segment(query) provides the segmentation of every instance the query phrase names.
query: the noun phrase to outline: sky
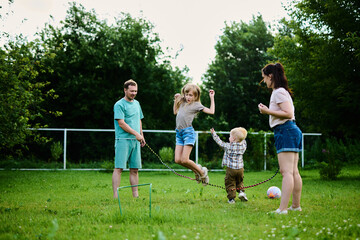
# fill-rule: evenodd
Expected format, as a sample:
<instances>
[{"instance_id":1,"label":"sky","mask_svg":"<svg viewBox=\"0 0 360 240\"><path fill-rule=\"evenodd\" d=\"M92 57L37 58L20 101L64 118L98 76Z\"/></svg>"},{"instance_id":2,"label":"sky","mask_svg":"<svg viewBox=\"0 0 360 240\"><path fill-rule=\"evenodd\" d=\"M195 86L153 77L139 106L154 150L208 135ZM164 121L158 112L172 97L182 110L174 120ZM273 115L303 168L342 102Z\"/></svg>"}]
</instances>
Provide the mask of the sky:
<instances>
[{"instance_id":1,"label":"sky","mask_svg":"<svg viewBox=\"0 0 360 240\"><path fill-rule=\"evenodd\" d=\"M283 6L288 6L288 0L173 0L75 0L80 3L88 10L94 9L100 19L108 19L109 23L122 12L130 13L132 17L142 17L148 20L156 27L152 30L160 35L161 45L166 55L175 56L177 52L181 50L178 56L172 61L172 65L182 68L186 66L190 69L187 75L197 83L201 82L201 78L214 58L216 53L214 47L225 26L225 22L229 23L232 21L249 23L253 16L262 15L265 22L276 24L281 18L289 16ZM44 28L46 22L56 25L65 18L66 12L69 7L68 0L15 0L10 6L7 0L0 0L0 13L3 19L0 23L0 30L15 35L22 34L30 40L34 40L34 34ZM1 45L5 43L0 40Z\"/></svg>"}]
</instances>

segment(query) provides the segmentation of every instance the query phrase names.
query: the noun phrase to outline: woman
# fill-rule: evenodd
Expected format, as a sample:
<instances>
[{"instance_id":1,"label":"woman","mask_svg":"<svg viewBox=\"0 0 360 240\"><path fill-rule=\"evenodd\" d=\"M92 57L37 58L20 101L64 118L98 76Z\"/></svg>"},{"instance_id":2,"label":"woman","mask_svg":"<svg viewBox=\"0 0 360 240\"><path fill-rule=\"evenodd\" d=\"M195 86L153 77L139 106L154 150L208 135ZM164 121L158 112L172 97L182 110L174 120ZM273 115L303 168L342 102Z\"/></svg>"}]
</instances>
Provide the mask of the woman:
<instances>
[{"instance_id":1,"label":"woman","mask_svg":"<svg viewBox=\"0 0 360 240\"><path fill-rule=\"evenodd\" d=\"M300 202L302 186L302 180L298 170L298 165L299 153L301 150L301 145L302 133L295 122L295 111L291 95L292 93L288 86L288 81L285 75L284 68L279 62L275 64L267 64L262 70L263 82L265 82L268 88L272 88L272 92L269 105L268 107L261 103L258 106L260 113L269 115L269 121L270 127L274 129L275 145L277 152L280 171L283 177L282 184L282 194L280 207L274 212L278 214L287 214L288 210L297 211L301 211ZM292 205L289 209L288 206L291 195L293 195Z\"/></svg>"}]
</instances>

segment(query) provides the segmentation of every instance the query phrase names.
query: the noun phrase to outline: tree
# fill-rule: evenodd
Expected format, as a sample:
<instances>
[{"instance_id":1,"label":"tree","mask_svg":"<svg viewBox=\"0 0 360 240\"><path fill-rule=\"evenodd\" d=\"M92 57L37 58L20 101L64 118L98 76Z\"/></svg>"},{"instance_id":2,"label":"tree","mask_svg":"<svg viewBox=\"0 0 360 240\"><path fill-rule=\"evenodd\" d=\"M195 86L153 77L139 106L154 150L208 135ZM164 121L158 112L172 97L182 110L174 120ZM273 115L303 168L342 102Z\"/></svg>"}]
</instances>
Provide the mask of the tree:
<instances>
[{"instance_id":1,"label":"tree","mask_svg":"<svg viewBox=\"0 0 360 240\"><path fill-rule=\"evenodd\" d=\"M273 45L273 38L261 16L257 16L248 24L241 22L240 23L232 22L226 25L220 38L215 47L216 51L215 59L210 65L205 75L204 84L208 89L213 88L216 92L216 113L217 119L221 119L223 131L237 126L241 126L248 129L252 128L258 130L263 129L267 124L268 119L258 113L257 105L261 102L268 102L269 96L267 90L263 89L258 85L261 80L261 70L268 60L267 49Z\"/></svg>"},{"instance_id":2,"label":"tree","mask_svg":"<svg viewBox=\"0 0 360 240\"><path fill-rule=\"evenodd\" d=\"M6 44L4 49L0 49L0 143L0 152L2 156L14 155L16 151L19 155L22 149L21 145L26 142L27 137L31 136L35 139L40 140L39 136L28 129L32 127L40 127L40 120L44 115L52 113L47 109L41 107L41 103L48 99L56 97L52 89L45 91L44 89L48 82L39 83L35 81L40 72L51 72L51 70L44 66L42 60L37 57L36 46L37 42L25 42L22 38L18 37L15 41L11 41Z\"/></svg>"},{"instance_id":3,"label":"tree","mask_svg":"<svg viewBox=\"0 0 360 240\"><path fill-rule=\"evenodd\" d=\"M297 118L304 131L314 131L341 137L358 137L360 132L359 122L360 116L354 113L354 108L360 100L360 57L359 53L360 23L359 15L360 11L360 3L356 1L343 1L335 0L325 1L306 0L302 1L296 1L294 7L291 11L291 20L282 22L282 27L275 39L275 43L271 53L284 64L292 88L295 94L295 103Z\"/></svg>"},{"instance_id":4,"label":"tree","mask_svg":"<svg viewBox=\"0 0 360 240\"><path fill-rule=\"evenodd\" d=\"M185 79L181 70L171 68L168 57L162 55L157 34L152 33L152 24L142 19L133 19L129 14L123 14L116 20L115 24L109 26L106 21L99 20L94 11L87 12L83 6L73 3L68 10L68 14L61 27L57 28L49 25L40 33L41 39L49 51L56 56L47 63L56 71L50 87L56 89L60 97L51 103L51 107L58 106L64 114L61 118L49 119L50 125L55 127L82 128L113 128L113 105L123 94L123 83L130 78L134 79L139 85L139 93L137 98L142 104L145 115L144 128L168 128L174 124L167 118L171 111L172 95L182 84ZM40 76L43 80L48 79L49 75ZM156 105L157 111L153 111Z\"/></svg>"},{"instance_id":5,"label":"tree","mask_svg":"<svg viewBox=\"0 0 360 240\"><path fill-rule=\"evenodd\" d=\"M113 113L113 104L123 96L123 83L130 78L134 79L138 84L138 95L136 99L140 101L144 114L143 129L173 129L175 119L172 114L173 94L178 91L186 80L182 70L170 67L170 57L164 55L159 44L160 40L157 34L152 32L153 26L146 20L133 18L128 14L121 14L111 26L104 20L99 20L94 10L87 12L83 6L71 3L65 19L58 28L48 24L39 34L40 40L44 45L43 49L53 55L53 59L47 59L46 64L54 70L54 74L43 73L38 76L38 81L43 82L51 78L51 84L47 87L55 89L59 97L53 101L43 102L50 109L56 108L64 114L60 117L49 117L45 121L50 127L75 128L114 128ZM100 139L97 135L83 135L71 139L68 157L77 161L90 160L101 156L105 159L113 158L113 138Z\"/></svg>"}]
</instances>

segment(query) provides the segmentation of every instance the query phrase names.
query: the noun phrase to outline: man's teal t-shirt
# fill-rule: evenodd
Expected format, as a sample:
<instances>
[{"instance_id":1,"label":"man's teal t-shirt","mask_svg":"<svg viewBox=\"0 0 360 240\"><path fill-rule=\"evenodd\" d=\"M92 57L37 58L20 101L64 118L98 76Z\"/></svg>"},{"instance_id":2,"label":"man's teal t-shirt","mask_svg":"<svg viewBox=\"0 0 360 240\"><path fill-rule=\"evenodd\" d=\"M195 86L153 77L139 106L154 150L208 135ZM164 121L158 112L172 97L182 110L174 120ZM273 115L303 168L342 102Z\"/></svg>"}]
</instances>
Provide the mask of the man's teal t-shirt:
<instances>
[{"instance_id":1,"label":"man's teal t-shirt","mask_svg":"<svg viewBox=\"0 0 360 240\"><path fill-rule=\"evenodd\" d=\"M137 138L133 135L125 131L119 126L118 119L124 119L125 122L133 129L139 133L140 133L140 120L144 118L141 107L138 101L134 99L131 103L124 98L121 99L115 103L114 108L114 119L115 135L115 139L135 139Z\"/></svg>"}]
</instances>

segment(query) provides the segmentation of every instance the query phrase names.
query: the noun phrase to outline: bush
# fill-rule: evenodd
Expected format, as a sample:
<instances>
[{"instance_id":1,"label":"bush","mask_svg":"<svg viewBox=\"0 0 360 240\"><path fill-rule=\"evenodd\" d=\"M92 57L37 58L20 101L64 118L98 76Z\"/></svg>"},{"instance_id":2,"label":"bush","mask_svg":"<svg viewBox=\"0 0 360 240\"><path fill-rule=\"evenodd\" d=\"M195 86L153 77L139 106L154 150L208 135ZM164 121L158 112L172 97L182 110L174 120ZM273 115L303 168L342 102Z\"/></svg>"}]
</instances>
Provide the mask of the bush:
<instances>
[{"instance_id":1,"label":"bush","mask_svg":"<svg viewBox=\"0 0 360 240\"><path fill-rule=\"evenodd\" d=\"M260 171L264 169L264 140L265 142L264 136L270 132L260 131L259 130L258 134L250 134L254 131L251 128L248 133L248 136L246 140L247 142L247 150L245 151L244 158L244 162L246 169L258 171ZM266 137L267 153L266 160L267 158L267 169L271 169L272 165L272 161L268 161L269 160L273 158L270 153L270 149L274 146L269 142L271 137L268 135Z\"/></svg>"},{"instance_id":2,"label":"bush","mask_svg":"<svg viewBox=\"0 0 360 240\"><path fill-rule=\"evenodd\" d=\"M63 153L63 149L62 144L58 141L56 142L54 142L51 146L51 155L53 159L53 160L57 161Z\"/></svg>"},{"instance_id":3,"label":"bush","mask_svg":"<svg viewBox=\"0 0 360 240\"><path fill-rule=\"evenodd\" d=\"M322 149L323 157L320 161L318 167L319 165L320 171L320 177L323 179L328 179L335 180L340 173L345 159L346 153L346 148L341 140L339 142L335 139L333 138L330 138L326 139L325 144L326 148Z\"/></svg>"},{"instance_id":4,"label":"bush","mask_svg":"<svg viewBox=\"0 0 360 240\"><path fill-rule=\"evenodd\" d=\"M101 168L105 170L101 170L107 172L112 172L114 169L114 161L105 161L101 164Z\"/></svg>"},{"instance_id":5,"label":"bush","mask_svg":"<svg viewBox=\"0 0 360 240\"><path fill-rule=\"evenodd\" d=\"M164 147L160 149L159 154L159 155L162 160L162 161L167 162L172 162L174 158L174 150L172 148L168 147Z\"/></svg>"}]
</instances>

